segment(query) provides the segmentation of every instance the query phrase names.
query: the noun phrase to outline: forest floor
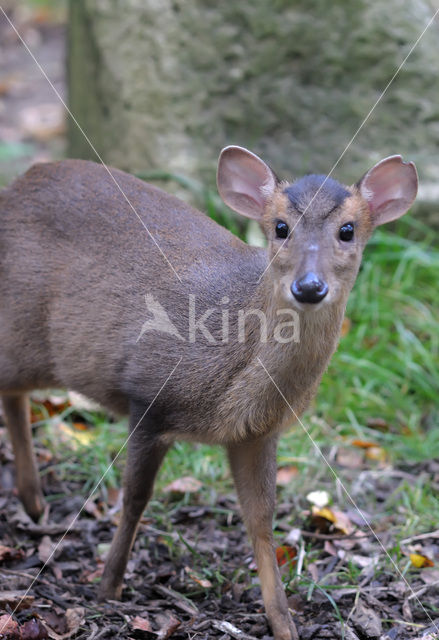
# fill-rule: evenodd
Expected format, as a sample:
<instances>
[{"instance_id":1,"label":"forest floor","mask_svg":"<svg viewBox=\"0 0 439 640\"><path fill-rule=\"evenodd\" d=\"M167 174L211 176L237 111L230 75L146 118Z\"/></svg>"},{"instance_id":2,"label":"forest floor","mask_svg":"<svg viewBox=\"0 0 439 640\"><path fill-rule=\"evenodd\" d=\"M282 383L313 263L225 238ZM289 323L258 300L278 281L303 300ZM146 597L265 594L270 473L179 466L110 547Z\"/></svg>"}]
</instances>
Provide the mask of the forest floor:
<instances>
[{"instance_id":1,"label":"forest floor","mask_svg":"<svg viewBox=\"0 0 439 640\"><path fill-rule=\"evenodd\" d=\"M141 522L125 578L122 602L97 603L97 588L108 548L120 515L121 491L107 486L90 492L80 480L81 454L70 445L59 462L49 446L58 440L56 434L37 430L37 455L49 508L37 525L26 516L13 488L13 460L5 429L1 429L0 524L0 627L10 620L0 637L21 640L52 638L170 638L177 640L221 638L270 639L253 557L239 514L238 506L227 475L217 484L222 493L192 477L177 478L166 487L160 485ZM293 498L286 490L298 471L286 466L278 472L279 498L275 523L276 552L299 639L402 640L413 638L432 640L439 625L439 570L432 559L439 558L439 530L401 539L401 513L390 508L396 495L425 484L439 491L439 462L408 464L396 469L389 465L378 469L354 468L357 459L344 453L332 467L360 503L363 514L373 528L373 532L354 508L340 510L341 496L325 507L316 506L334 493L332 477L318 479L319 494ZM73 422L80 438L87 434L87 426ZM63 421L56 426L69 439L71 431Z\"/></svg>"},{"instance_id":2,"label":"forest floor","mask_svg":"<svg viewBox=\"0 0 439 640\"><path fill-rule=\"evenodd\" d=\"M406 226L402 235L380 234L354 292L342 345L324 379L318 401L306 418L311 434L338 475L336 482L305 434L296 429L280 443L277 511L275 521L276 553L300 640L322 639L379 640L431 639L439 637L439 563L438 496L439 486L437 388L437 322L432 311L436 302L438 254L428 245L409 240L412 227ZM26 516L15 494L12 452L0 419L0 637L10 640L128 638L187 640L270 638L252 552L243 527L224 457L214 448L177 445L168 455L154 496L141 523L127 571L122 601L98 604L96 594L106 552L120 515L120 464L116 465L97 489L92 491L125 440L125 426L97 413L39 396L33 402L36 449L48 506L43 519L36 525ZM0 187L34 162L62 157L65 149L65 117L57 96L4 18L0 16ZM65 28L56 10L41 2L29 2L9 14L61 96L65 96ZM373 532L344 493L344 485L372 527ZM410 299L416 281L416 302Z\"/></svg>"}]
</instances>

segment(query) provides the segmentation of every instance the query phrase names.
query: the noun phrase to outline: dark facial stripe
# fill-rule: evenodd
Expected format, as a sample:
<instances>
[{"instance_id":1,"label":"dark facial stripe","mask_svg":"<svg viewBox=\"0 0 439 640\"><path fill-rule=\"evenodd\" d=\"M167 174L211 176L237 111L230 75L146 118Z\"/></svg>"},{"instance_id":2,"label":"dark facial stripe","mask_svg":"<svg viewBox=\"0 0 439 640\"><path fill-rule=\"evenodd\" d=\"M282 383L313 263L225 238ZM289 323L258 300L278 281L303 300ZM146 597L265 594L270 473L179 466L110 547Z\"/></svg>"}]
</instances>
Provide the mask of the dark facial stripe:
<instances>
[{"instance_id":1,"label":"dark facial stripe","mask_svg":"<svg viewBox=\"0 0 439 640\"><path fill-rule=\"evenodd\" d=\"M292 204L299 213L303 213L315 196L312 206L317 208L323 213L327 214L334 209L340 206L351 193L337 181L322 175L311 174L305 176L286 188L284 191Z\"/></svg>"}]
</instances>

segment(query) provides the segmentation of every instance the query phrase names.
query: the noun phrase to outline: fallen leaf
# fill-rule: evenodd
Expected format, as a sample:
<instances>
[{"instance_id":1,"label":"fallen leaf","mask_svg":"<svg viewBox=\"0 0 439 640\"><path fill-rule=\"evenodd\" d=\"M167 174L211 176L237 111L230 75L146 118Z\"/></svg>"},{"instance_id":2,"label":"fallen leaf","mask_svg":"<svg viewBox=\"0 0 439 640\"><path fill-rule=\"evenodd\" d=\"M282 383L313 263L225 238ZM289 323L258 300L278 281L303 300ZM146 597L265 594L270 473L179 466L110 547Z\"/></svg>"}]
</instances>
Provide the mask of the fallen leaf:
<instances>
[{"instance_id":1,"label":"fallen leaf","mask_svg":"<svg viewBox=\"0 0 439 640\"><path fill-rule=\"evenodd\" d=\"M367 419L366 423L369 428L378 430L384 432L390 431L389 430L389 426L388 422L384 419L383 418L375 417L376 418L371 418Z\"/></svg>"},{"instance_id":2,"label":"fallen leaf","mask_svg":"<svg viewBox=\"0 0 439 640\"><path fill-rule=\"evenodd\" d=\"M341 448L337 452L336 459L337 463L341 466L353 469L357 469L363 467L363 454L353 449Z\"/></svg>"},{"instance_id":3,"label":"fallen leaf","mask_svg":"<svg viewBox=\"0 0 439 640\"><path fill-rule=\"evenodd\" d=\"M52 394L50 397L42 398L40 400L40 396L32 396L31 415L31 421L32 423L41 421L53 416L58 415L70 407L69 401L63 396L56 396Z\"/></svg>"},{"instance_id":4,"label":"fallen leaf","mask_svg":"<svg viewBox=\"0 0 439 640\"><path fill-rule=\"evenodd\" d=\"M63 610L48 610L42 609L39 614L44 621L52 630L58 634L65 634L68 630L67 621Z\"/></svg>"},{"instance_id":5,"label":"fallen leaf","mask_svg":"<svg viewBox=\"0 0 439 640\"><path fill-rule=\"evenodd\" d=\"M385 451L382 447L377 446L375 447L371 447L367 449L365 454L366 458L373 460L375 460L383 463L387 461L387 455Z\"/></svg>"},{"instance_id":6,"label":"fallen leaf","mask_svg":"<svg viewBox=\"0 0 439 640\"><path fill-rule=\"evenodd\" d=\"M169 614L158 614L155 619L160 625L160 629L157 634L158 640L167 640L181 625L180 621L176 619L173 615Z\"/></svg>"},{"instance_id":7,"label":"fallen leaf","mask_svg":"<svg viewBox=\"0 0 439 640\"><path fill-rule=\"evenodd\" d=\"M322 518L332 523L334 523L336 519L335 515L331 509L327 507L319 508L313 505L312 510L312 514L313 518Z\"/></svg>"},{"instance_id":8,"label":"fallen leaf","mask_svg":"<svg viewBox=\"0 0 439 640\"><path fill-rule=\"evenodd\" d=\"M33 618L33 619L27 621L21 626L20 633L21 640L45 640L48 636L48 632L44 625L37 619Z\"/></svg>"},{"instance_id":9,"label":"fallen leaf","mask_svg":"<svg viewBox=\"0 0 439 640\"><path fill-rule=\"evenodd\" d=\"M6 562L22 560L24 558L24 554L23 550L9 547L0 544L0 564Z\"/></svg>"},{"instance_id":10,"label":"fallen leaf","mask_svg":"<svg viewBox=\"0 0 439 640\"><path fill-rule=\"evenodd\" d=\"M89 572L85 571L82 575L80 579L81 582L85 582L92 583L96 581L98 579L102 577L104 569L104 564L102 563L98 568L93 571Z\"/></svg>"},{"instance_id":11,"label":"fallen leaf","mask_svg":"<svg viewBox=\"0 0 439 640\"><path fill-rule=\"evenodd\" d=\"M44 535L38 547L38 555L40 560L45 564L50 561L53 557L55 550L57 546L48 535Z\"/></svg>"},{"instance_id":12,"label":"fallen leaf","mask_svg":"<svg viewBox=\"0 0 439 640\"><path fill-rule=\"evenodd\" d=\"M4 591L0 592L0 607L3 608L9 607L13 610L18 610L29 608L32 604L34 600L34 596L27 594L26 591L14 591Z\"/></svg>"},{"instance_id":13,"label":"fallen leaf","mask_svg":"<svg viewBox=\"0 0 439 640\"><path fill-rule=\"evenodd\" d=\"M175 480L166 487L164 489L165 492L170 493L176 493L181 494L198 492L202 488L202 483L198 480L190 476L185 476Z\"/></svg>"},{"instance_id":14,"label":"fallen leaf","mask_svg":"<svg viewBox=\"0 0 439 640\"><path fill-rule=\"evenodd\" d=\"M150 623L148 619L140 616L137 616L131 620L130 624L133 630L139 630L143 631L152 632L153 631Z\"/></svg>"},{"instance_id":15,"label":"fallen leaf","mask_svg":"<svg viewBox=\"0 0 439 640\"><path fill-rule=\"evenodd\" d=\"M326 507L329 503L330 499L329 493L327 491L317 490L311 492L307 494L306 499L312 504L320 508Z\"/></svg>"},{"instance_id":16,"label":"fallen leaf","mask_svg":"<svg viewBox=\"0 0 439 640\"><path fill-rule=\"evenodd\" d=\"M97 520L98 520L102 519L103 515L102 508L97 504L96 503L94 499L88 499L84 504L83 508L85 512L92 516Z\"/></svg>"},{"instance_id":17,"label":"fallen leaf","mask_svg":"<svg viewBox=\"0 0 439 640\"><path fill-rule=\"evenodd\" d=\"M413 565L417 568L433 567L434 563L431 559L424 555L416 553L411 553L409 557Z\"/></svg>"},{"instance_id":18,"label":"fallen leaf","mask_svg":"<svg viewBox=\"0 0 439 640\"><path fill-rule=\"evenodd\" d=\"M361 439L356 439L352 441L352 445L360 448L367 449L374 447L380 447L377 443L369 441L359 440Z\"/></svg>"},{"instance_id":19,"label":"fallen leaf","mask_svg":"<svg viewBox=\"0 0 439 640\"><path fill-rule=\"evenodd\" d=\"M354 613L352 614L351 619L355 627L356 631L361 632L362 637L369 638L379 638L382 634L382 625L381 620L378 614L375 610L365 606L360 599L354 609Z\"/></svg>"},{"instance_id":20,"label":"fallen leaf","mask_svg":"<svg viewBox=\"0 0 439 640\"><path fill-rule=\"evenodd\" d=\"M279 486L285 486L289 485L293 478L295 478L298 474L298 468L294 466L286 466L278 469L276 477L276 484Z\"/></svg>"},{"instance_id":21,"label":"fallen leaf","mask_svg":"<svg viewBox=\"0 0 439 640\"><path fill-rule=\"evenodd\" d=\"M55 103L48 103L24 108L20 113L20 121L21 127L25 136L30 137L40 142L44 142L64 134L65 130L65 113L62 105Z\"/></svg>"},{"instance_id":22,"label":"fallen leaf","mask_svg":"<svg viewBox=\"0 0 439 640\"><path fill-rule=\"evenodd\" d=\"M282 566L288 564L291 568L296 562L297 550L293 547L286 545L281 545L276 548L276 558L278 566Z\"/></svg>"},{"instance_id":23,"label":"fallen leaf","mask_svg":"<svg viewBox=\"0 0 439 640\"><path fill-rule=\"evenodd\" d=\"M342 512L335 509L331 509L327 507L324 507L320 509L313 505L312 510L312 518L317 527L322 521L332 522L333 528L347 535L353 532L353 526L348 516Z\"/></svg>"},{"instance_id":24,"label":"fallen leaf","mask_svg":"<svg viewBox=\"0 0 439 640\"><path fill-rule=\"evenodd\" d=\"M0 615L0 637L6 640L20 640L20 636L19 627L18 623L14 620L11 615Z\"/></svg>"},{"instance_id":25,"label":"fallen leaf","mask_svg":"<svg viewBox=\"0 0 439 640\"><path fill-rule=\"evenodd\" d=\"M203 578L190 568L191 567L186 566L185 569L186 573L188 574L190 578L204 588L210 588L212 587L212 583L207 579Z\"/></svg>"}]
</instances>

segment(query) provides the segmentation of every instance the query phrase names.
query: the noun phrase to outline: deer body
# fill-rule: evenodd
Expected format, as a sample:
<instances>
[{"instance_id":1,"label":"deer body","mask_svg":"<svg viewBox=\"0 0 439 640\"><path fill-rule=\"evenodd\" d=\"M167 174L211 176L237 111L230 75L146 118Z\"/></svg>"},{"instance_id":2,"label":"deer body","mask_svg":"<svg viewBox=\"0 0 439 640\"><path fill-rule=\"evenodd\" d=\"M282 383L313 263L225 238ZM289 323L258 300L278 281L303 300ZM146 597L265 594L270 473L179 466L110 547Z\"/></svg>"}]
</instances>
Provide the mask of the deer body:
<instances>
[{"instance_id":1,"label":"deer body","mask_svg":"<svg viewBox=\"0 0 439 640\"><path fill-rule=\"evenodd\" d=\"M0 194L0 390L16 459L18 490L28 512L35 518L41 513L42 497L30 439L27 393L34 388L66 387L83 393L113 411L131 416L122 520L111 548L101 586L102 597L119 597L124 570L139 518L151 494L154 478L166 451L176 438L223 444L227 449L247 528L255 550L265 604L276 640L291 640L292 628L273 552L271 525L275 495L275 456L278 433L308 406L337 343L347 298L359 266L362 249L375 223L371 212L392 209L391 203L402 198L406 210L416 194L414 167L393 158L366 174L364 188L331 187L322 201L312 181L289 186L278 181L264 162L246 150L229 146L220 158L218 187L225 202L244 215L258 218L269 240L268 250L249 247L203 214L158 189L117 170L111 170L118 187L103 166L83 161L67 161L35 166ZM319 230L333 211L356 222L360 241L348 251ZM300 327L299 340L279 341L279 315L294 308ZM271 227L288 224L298 220L293 240L286 238L284 245L296 243L294 251L273 239ZM312 196L317 199L316 230L301 213ZM313 274L330 270L329 290ZM390 166L394 188L381 185ZM259 314L263 314L265 335L263 340ZM132 207L149 230L143 228ZM123 190L132 206L121 195Z\"/></svg>"}]
</instances>

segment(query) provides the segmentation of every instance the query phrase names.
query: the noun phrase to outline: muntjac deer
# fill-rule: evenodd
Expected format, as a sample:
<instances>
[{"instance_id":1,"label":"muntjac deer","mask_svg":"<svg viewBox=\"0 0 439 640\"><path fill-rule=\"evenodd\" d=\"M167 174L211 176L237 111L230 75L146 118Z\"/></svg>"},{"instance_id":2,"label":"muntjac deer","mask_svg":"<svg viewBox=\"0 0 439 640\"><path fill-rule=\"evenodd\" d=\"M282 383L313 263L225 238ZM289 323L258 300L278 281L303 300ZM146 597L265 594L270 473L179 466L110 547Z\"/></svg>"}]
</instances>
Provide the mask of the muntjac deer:
<instances>
[{"instance_id":1,"label":"muntjac deer","mask_svg":"<svg viewBox=\"0 0 439 640\"><path fill-rule=\"evenodd\" d=\"M27 394L34 388L63 387L81 392L115 413L129 415L130 435L124 482L123 514L110 550L100 588L101 598L120 598L125 567L140 517L151 495L154 479L168 448L178 439L217 444L226 447L248 534L253 544L267 614L276 640L291 640L293 630L273 548L272 522L275 500L276 447L279 434L308 407L337 344L347 300L358 271L364 247L375 226L397 219L409 209L417 193L416 167L395 155L380 161L350 188L322 175L308 175L292 183L280 181L261 159L246 149L229 145L219 155L218 188L223 201L241 215L258 220L268 241L267 249L250 247L202 213L172 196L129 175L88 161L72 160L36 165L0 194L0 392L15 457L18 492L27 512L36 520L42 512L43 498L32 448Z\"/></svg>"}]
</instances>

